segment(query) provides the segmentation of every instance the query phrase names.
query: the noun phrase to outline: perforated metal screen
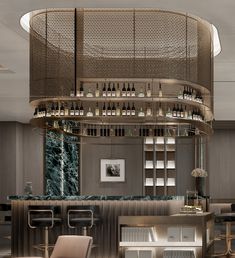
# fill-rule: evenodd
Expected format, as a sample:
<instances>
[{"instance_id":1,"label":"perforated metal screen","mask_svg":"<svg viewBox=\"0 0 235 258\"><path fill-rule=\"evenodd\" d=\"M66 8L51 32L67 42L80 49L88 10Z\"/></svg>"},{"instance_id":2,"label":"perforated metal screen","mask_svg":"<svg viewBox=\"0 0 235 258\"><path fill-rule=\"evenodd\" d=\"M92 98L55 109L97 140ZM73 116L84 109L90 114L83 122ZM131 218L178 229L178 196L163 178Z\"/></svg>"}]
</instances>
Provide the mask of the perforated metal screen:
<instances>
[{"instance_id":1,"label":"perforated metal screen","mask_svg":"<svg viewBox=\"0 0 235 258\"><path fill-rule=\"evenodd\" d=\"M32 100L44 97L68 96L71 89L76 87L75 81L90 78L148 78L173 79L187 81L201 85L212 92L213 87L212 83L213 69L211 31L210 25L206 22L184 14L149 9L51 9L42 11L31 18L30 47L30 56L31 60L30 69L30 99Z\"/></svg>"}]
</instances>

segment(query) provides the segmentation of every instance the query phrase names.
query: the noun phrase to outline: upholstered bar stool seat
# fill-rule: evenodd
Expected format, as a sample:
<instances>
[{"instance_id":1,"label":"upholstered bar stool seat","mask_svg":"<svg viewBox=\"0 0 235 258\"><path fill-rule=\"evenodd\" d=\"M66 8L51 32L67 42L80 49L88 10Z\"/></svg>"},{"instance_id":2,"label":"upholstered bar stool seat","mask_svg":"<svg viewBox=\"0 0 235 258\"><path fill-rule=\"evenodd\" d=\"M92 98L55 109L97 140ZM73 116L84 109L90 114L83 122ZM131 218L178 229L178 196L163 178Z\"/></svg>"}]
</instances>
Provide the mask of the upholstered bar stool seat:
<instances>
[{"instance_id":1,"label":"upholstered bar stool seat","mask_svg":"<svg viewBox=\"0 0 235 258\"><path fill-rule=\"evenodd\" d=\"M36 248L44 251L44 257L47 258L49 257L49 248L54 246L53 245L49 245L48 230L54 228L54 226L61 224L62 220L59 216L60 216L61 210L60 206L37 205L30 205L28 208L28 226L33 229L40 228L44 230L44 243L42 244L38 244L34 246Z\"/></svg>"},{"instance_id":2,"label":"upholstered bar stool seat","mask_svg":"<svg viewBox=\"0 0 235 258\"><path fill-rule=\"evenodd\" d=\"M78 205L74 206L68 206L67 209L67 215L68 227L71 228L77 228L81 227L82 229L82 233L83 235L87 235L87 229L99 224L101 221L100 215L99 206L95 205Z\"/></svg>"}]
</instances>

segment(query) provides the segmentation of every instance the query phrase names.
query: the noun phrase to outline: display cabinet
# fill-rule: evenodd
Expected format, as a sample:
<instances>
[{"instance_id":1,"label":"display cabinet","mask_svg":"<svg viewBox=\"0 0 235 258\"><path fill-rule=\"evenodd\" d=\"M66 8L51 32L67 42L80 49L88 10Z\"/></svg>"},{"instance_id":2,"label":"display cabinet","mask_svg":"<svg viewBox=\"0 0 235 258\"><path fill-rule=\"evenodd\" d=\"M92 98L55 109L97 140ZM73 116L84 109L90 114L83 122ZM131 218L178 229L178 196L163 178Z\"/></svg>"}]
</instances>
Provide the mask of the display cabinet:
<instances>
[{"instance_id":1,"label":"display cabinet","mask_svg":"<svg viewBox=\"0 0 235 258\"><path fill-rule=\"evenodd\" d=\"M167 137L159 136L157 137L145 137L144 142L144 188L143 190L145 195L176 195L176 173L175 150L176 150L175 145L175 137Z\"/></svg>"},{"instance_id":2,"label":"display cabinet","mask_svg":"<svg viewBox=\"0 0 235 258\"><path fill-rule=\"evenodd\" d=\"M36 126L52 129L59 130L63 132L84 136L116 136L120 137L127 136L140 136L144 137L149 136L156 136L167 133L173 136L187 136L191 133L195 134L198 133L209 134L211 130L210 126L210 122L213 116L210 108L211 104L211 100L208 96L208 91L201 87L197 86L185 86L175 84L173 88L171 84L164 80L127 78L123 79L114 78L104 79L85 79L77 81L77 90L71 89L69 96L52 97L42 98L30 101L35 110L31 123Z\"/></svg>"},{"instance_id":3,"label":"display cabinet","mask_svg":"<svg viewBox=\"0 0 235 258\"><path fill-rule=\"evenodd\" d=\"M162 258L173 257L177 258L188 257L197 258L206 257L207 250L213 242L214 233L214 225L213 214L209 213L201 213L203 214L187 215L178 214L171 216L123 216L119 217L119 258Z\"/></svg>"}]
</instances>

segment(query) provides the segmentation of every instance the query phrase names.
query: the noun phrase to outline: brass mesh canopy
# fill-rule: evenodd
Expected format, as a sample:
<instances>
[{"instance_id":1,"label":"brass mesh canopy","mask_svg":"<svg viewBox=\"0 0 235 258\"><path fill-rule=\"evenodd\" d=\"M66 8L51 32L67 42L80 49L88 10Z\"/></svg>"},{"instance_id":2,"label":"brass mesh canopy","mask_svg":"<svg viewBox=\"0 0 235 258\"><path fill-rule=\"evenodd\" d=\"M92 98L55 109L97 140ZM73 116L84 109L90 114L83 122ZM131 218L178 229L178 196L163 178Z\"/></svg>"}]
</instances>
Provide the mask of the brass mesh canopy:
<instances>
[{"instance_id":1,"label":"brass mesh canopy","mask_svg":"<svg viewBox=\"0 0 235 258\"><path fill-rule=\"evenodd\" d=\"M177 91L174 87L189 85L204 94L205 106L200 108L207 112L207 123L213 119L213 54L211 25L205 21L196 17L180 13L151 9L48 9L38 11L33 14L30 21L30 101L36 105L48 100L62 100L70 95L71 89L76 91L81 82L126 81L146 81L150 80L171 86L172 92Z\"/></svg>"}]
</instances>

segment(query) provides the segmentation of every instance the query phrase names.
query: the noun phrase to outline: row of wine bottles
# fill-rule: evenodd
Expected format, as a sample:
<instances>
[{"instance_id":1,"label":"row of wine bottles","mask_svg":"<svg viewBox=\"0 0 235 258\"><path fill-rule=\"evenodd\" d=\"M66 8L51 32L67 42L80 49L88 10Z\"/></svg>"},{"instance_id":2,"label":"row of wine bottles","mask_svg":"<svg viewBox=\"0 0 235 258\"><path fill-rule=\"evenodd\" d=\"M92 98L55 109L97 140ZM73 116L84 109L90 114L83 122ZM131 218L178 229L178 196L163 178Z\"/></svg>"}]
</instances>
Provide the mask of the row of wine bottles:
<instances>
[{"instance_id":1,"label":"row of wine bottles","mask_svg":"<svg viewBox=\"0 0 235 258\"><path fill-rule=\"evenodd\" d=\"M133 127L131 127L133 128L116 125L115 127L114 125L110 126L109 125L101 126L97 127L93 125L87 125L84 127L75 127L75 128L68 124L65 124L61 125L58 121L54 121L53 126L55 129L59 129L65 131L63 132L71 133L79 135L88 136L111 136L111 137L115 136L119 137L130 136L128 137L134 136L134 137L138 136L149 137L149 136L153 137L160 136L160 137L165 136L174 136L176 132L172 129L171 130L171 131L165 129L161 127L152 128L142 127L137 127L139 128ZM184 129L181 133L183 137L184 136L194 135L194 130L190 130Z\"/></svg>"},{"instance_id":2,"label":"row of wine bottles","mask_svg":"<svg viewBox=\"0 0 235 258\"><path fill-rule=\"evenodd\" d=\"M181 89L178 95L178 99L183 99L197 102L202 104L203 102L203 98L200 92L193 89L189 87L186 87L185 85L183 92Z\"/></svg>"},{"instance_id":3,"label":"row of wine bottles","mask_svg":"<svg viewBox=\"0 0 235 258\"><path fill-rule=\"evenodd\" d=\"M136 88L134 83L122 83L121 89L119 83L103 83L103 86L100 86L97 82L95 91L94 91L89 88L87 93L85 93L83 83L81 82L79 87L76 91L75 93L73 89L72 89L70 93L71 98L72 97L107 97L151 97L153 96L152 89L150 83L148 83L147 88L140 87L139 91L137 92ZM203 103L203 99L201 93L198 91L189 87L185 86L183 92L181 89L178 94L178 99L183 99L188 100L195 101L199 103ZM163 93L161 84L159 84L158 95L159 98L163 97Z\"/></svg>"},{"instance_id":4,"label":"row of wine bottles","mask_svg":"<svg viewBox=\"0 0 235 258\"><path fill-rule=\"evenodd\" d=\"M186 105L183 109L183 106L178 104L173 106L172 109L169 105L166 111L162 108L161 103L160 103L157 110L153 110L150 104L148 103L146 108L141 107L137 109L134 103L130 104L130 103L125 104L123 102L122 107L120 107L119 103L103 103L102 108L97 101L95 108L88 107L84 109L83 104L81 103L72 104L70 108L65 107L63 103L60 106L58 102L55 107L54 102L49 109L45 106L40 106L36 108L35 107L34 118L46 117L57 116L85 116L89 117L96 116L130 116L134 117L136 116L141 117L145 117L145 116L149 117L153 116L174 118L191 119L200 121L204 121L204 117L202 113L199 109L187 109Z\"/></svg>"},{"instance_id":5,"label":"row of wine bottles","mask_svg":"<svg viewBox=\"0 0 235 258\"><path fill-rule=\"evenodd\" d=\"M96 88L94 92L89 88L87 93L85 94L83 83L81 82L79 87L76 91L75 93L73 89L70 92L70 96L73 97L125 97L146 97L144 96L151 97L152 95L152 91L149 82L146 92L142 86L137 94L137 92L134 83L123 83L121 89L119 83L103 83L103 86L100 87L98 83L96 84ZM159 97L162 97L162 92L161 85L159 85Z\"/></svg>"}]
</instances>

